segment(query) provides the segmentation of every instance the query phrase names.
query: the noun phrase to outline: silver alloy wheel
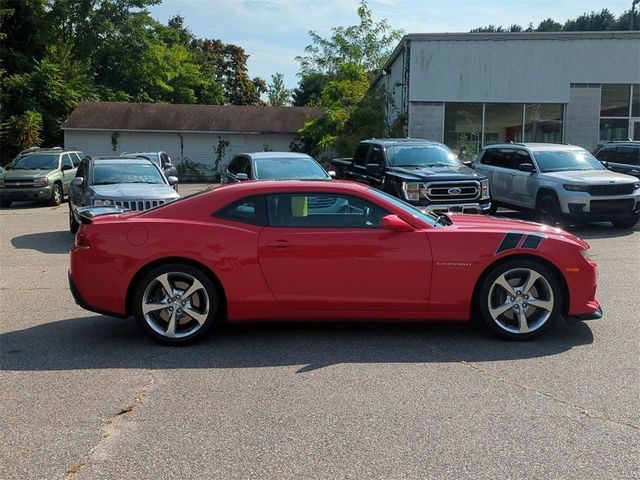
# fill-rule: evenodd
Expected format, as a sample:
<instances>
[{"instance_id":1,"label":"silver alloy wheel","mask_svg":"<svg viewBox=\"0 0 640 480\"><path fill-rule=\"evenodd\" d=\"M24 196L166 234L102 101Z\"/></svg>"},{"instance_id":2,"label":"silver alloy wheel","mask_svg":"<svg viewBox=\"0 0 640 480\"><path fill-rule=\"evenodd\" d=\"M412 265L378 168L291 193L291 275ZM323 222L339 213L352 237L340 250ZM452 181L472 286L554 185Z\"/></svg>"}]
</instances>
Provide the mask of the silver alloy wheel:
<instances>
[{"instance_id":1,"label":"silver alloy wheel","mask_svg":"<svg viewBox=\"0 0 640 480\"><path fill-rule=\"evenodd\" d=\"M62 201L62 192L60 188L55 186L54 185L53 192L53 202L57 205L58 205L63 202Z\"/></svg>"},{"instance_id":2,"label":"silver alloy wheel","mask_svg":"<svg viewBox=\"0 0 640 480\"><path fill-rule=\"evenodd\" d=\"M210 299L206 289L201 282L192 275L182 272L169 272L158 276L148 284L142 296L142 313L147 324L157 333L168 338L183 338L191 335L198 331L204 324L210 311Z\"/></svg>"},{"instance_id":3,"label":"silver alloy wheel","mask_svg":"<svg viewBox=\"0 0 640 480\"><path fill-rule=\"evenodd\" d=\"M535 270L528 268L515 268L507 271L496 278L489 291L488 300L489 313L496 324L505 331L516 334L524 334L536 331L544 325L550 317L555 305L553 290L548 280Z\"/></svg>"}]
</instances>

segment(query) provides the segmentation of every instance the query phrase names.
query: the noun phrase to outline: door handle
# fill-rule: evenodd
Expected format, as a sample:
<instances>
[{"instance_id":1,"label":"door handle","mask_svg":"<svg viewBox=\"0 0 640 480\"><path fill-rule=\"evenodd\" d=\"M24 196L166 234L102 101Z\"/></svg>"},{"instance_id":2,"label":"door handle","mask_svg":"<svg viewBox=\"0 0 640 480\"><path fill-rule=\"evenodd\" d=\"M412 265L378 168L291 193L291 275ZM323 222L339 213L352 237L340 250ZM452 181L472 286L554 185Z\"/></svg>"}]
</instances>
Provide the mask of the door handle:
<instances>
[{"instance_id":1,"label":"door handle","mask_svg":"<svg viewBox=\"0 0 640 480\"><path fill-rule=\"evenodd\" d=\"M284 249L291 245L290 244L287 240L276 240L276 241L268 243L267 242L267 246L276 248L277 249Z\"/></svg>"}]
</instances>

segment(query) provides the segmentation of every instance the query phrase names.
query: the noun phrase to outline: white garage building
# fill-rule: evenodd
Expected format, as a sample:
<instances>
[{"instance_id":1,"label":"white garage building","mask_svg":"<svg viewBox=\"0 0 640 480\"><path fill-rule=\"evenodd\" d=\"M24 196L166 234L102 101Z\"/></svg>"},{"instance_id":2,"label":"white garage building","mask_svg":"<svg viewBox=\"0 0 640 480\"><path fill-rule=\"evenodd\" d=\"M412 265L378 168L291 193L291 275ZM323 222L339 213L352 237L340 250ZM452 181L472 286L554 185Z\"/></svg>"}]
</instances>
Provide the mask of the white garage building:
<instances>
[{"instance_id":1,"label":"white garage building","mask_svg":"<svg viewBox=\"0 0 640 480\"><path fill-rule=\"evenodd\" d=\"M392 119L401 114L406 118L408 136L440 141L472 157L481 146L495 142L545 141L573 143L591 149L599 142L632 138L640 140L640 32L565 32L533 33L481 33L409 34L404 37L375 81L386 86L393 100L388 106L387 115Z\"/></svg>"},{"instance_id":2,"label":"white garage building","mask_svg":"<svg viewBox=\"0 0 640 480\"><path fill-rule=\"evenodd\" d=\"M234 106L151 104L114 102L81 102L62 125L65 147L78 149L91 156L117 155L129 151L166 151L177 164L185 160L203 165L202 174L213 175L218 146L226 145L219 166L223 166L237 153L269 150L276 151L289 151L298 131L307 122L323 115L324 111L320 108L297 107Z\"/></svg>"}]
</instances>

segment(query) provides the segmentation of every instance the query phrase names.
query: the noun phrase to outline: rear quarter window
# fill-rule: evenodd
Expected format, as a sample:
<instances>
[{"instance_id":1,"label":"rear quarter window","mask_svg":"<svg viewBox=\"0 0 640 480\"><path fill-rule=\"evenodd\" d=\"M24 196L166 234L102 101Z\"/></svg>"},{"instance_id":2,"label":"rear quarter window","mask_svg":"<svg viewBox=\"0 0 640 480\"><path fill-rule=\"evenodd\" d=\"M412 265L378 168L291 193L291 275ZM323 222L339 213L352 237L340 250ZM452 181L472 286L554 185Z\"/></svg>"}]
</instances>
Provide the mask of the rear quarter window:
<instances>
[{"instance_id":1,"label":"rear quarter window","mask_svg":"<svg viewBox=\"0 0 640 480\"><path fill-rule=\"evenodd\" d=\"M266 225L266 217L265 200L263 196L254 196L239 200L215 212L213 216L222 219L242 223L261 226Z\"/></svg>"}]
</instances>

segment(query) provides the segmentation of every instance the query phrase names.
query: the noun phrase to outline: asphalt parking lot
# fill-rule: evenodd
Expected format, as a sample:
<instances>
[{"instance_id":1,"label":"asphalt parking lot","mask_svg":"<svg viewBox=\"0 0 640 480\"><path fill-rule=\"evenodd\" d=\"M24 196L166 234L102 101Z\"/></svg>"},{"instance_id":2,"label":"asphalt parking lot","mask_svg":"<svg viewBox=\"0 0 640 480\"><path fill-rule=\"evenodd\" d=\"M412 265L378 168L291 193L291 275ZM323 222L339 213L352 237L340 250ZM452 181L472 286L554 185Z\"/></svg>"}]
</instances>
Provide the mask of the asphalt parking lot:
<instances>
[{"instance_id":1,"label":"asphalt parking lot","mask_svg":"<svg viewBox=\"0 0 640 480\"><path fill-rule=\"evenodd\" d=\"M56 208L23 203L0 211L0 294L2 313L0 331L1 421L0 464L3 478L81 479L124 478L217 478L221 479L304 478L574 478L578 479L640 478L640 241L640 223L632 230L614 230L607 223L571 229L589 242L600 268L599 297L605 313L602 320L563 324L536 342L507 343L467 324L340 324L227 326L222 332L188 348L161 347L144 336L133 322L90 313L75 305L67 286L68 248L74 239L67 229L67 202Z\"/></svg>"}]
</instances>

